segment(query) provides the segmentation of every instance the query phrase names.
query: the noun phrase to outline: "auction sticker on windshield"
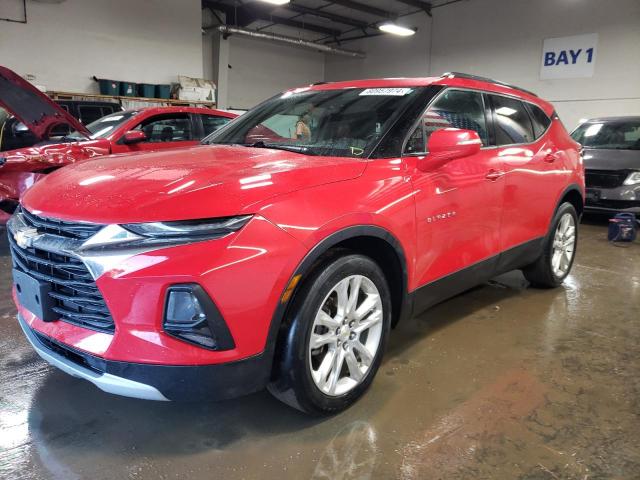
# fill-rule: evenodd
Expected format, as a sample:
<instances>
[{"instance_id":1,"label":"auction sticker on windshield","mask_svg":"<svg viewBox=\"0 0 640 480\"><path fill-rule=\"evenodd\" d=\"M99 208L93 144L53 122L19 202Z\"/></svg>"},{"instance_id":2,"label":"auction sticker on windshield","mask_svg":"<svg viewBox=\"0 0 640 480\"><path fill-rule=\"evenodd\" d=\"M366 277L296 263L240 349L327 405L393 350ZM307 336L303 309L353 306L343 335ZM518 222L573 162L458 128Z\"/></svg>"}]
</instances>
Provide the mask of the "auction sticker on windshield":
<instances>
[{"instance_id":1,"label":"auction sticker on windshield","mask_svg":"<svg viewBox=\"0 0 640 480\"><path fill-rule=\"evenodd\" d=\"M403 96L408 94L412 92L412 88L370 88L363 90L360 94L360 96Z\"/></svg>"}]
</instances>

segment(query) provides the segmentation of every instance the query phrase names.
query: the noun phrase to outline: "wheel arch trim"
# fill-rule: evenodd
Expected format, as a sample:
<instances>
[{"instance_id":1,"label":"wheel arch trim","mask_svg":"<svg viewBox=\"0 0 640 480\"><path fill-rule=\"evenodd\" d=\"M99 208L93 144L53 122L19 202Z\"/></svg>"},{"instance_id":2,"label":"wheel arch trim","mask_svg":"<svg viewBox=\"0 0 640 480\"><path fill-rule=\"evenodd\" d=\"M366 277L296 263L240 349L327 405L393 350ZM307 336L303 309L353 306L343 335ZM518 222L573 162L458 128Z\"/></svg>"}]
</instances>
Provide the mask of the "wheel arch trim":
<instances>
[{"instance_id":1,"label":"wheel arch trim","mask_svg":"<svg viewBox=\"0 0 640 480\"><path fill-rule=\"evenodd\" d=\"M339 230L324 238L309 251L295 269L280 296L280 300L271 319L266 343L265 352L272 363L275 356L276 345L280 335L280 331L288 309L292 303L299 285L295 278L304 278L312 269L317 260L332 248L347 240L360 237L372 237L386 242L395 252L400 264L402 283L402 294L400 311L395 318L395 324L400 318L409 315L412 307L408 293L408 274L406 257L403 247L397 238L386 229L376 225L354 225ZM285 301L281 301L288 290L289 294Z\"/></svg>"},{"instance_id":2,"label":"wheel arch trim","mask_svg":"<svg viewBox=\"0 0 640 480\"><path fill-rule=\"evenodd\" d=\"M551 219L552 221L553 217L563 202L563 201L569 194L573 192L577 193L580 197L582 201L583 206L582 211L584 211L585 197L584 189L579 186L579 185L575 183L571 183L562 191L558 197ZM577 211L578 215L580 216L580 211Z\"/></svg>"}]
</instances>

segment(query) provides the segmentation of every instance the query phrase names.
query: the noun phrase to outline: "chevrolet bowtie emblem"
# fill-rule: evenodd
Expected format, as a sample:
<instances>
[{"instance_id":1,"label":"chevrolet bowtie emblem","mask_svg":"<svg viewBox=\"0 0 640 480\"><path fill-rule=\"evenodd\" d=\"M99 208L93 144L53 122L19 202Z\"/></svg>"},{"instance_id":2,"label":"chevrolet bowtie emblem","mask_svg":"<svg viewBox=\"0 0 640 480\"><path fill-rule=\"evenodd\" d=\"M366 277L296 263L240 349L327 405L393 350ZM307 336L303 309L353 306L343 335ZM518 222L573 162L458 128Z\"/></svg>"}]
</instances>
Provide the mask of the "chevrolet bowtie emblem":
<instances>
[{"instance_id":1,"label":"chevrolet bowtie emblem","mask_svg":"<svg viewBox=\"0 0 640 480\"><path fill-rule=\"evenodd\" d=\"M15 231L13 234L14 239L20 248L29 248L33 246L33 241L42 235L38 233L37 228L29 227Z\"/></svg>"}]
</instances>

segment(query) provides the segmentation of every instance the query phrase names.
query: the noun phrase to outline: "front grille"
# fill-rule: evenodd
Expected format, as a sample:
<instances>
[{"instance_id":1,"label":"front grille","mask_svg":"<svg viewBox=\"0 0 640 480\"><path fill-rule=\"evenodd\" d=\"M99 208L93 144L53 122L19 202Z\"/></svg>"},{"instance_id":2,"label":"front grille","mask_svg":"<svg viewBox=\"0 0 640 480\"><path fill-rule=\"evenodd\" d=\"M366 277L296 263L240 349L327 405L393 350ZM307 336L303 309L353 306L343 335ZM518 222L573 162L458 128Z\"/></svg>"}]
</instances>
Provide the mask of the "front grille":
<instances>
[{"instance_id":1,"label":"front grille","mask_svg":"<svg viewBox=\"0 0 640 480\"><path fill-rule=\"evenodd\" d=\"M611 170L586 170L586 187L607 188L615 188L622 186L629 173L627 170L617 170L619 171Z\"/></svg>"},{"instance_id":2,"label":"front grille","mask_svg":"<svg viewBox=\"0 0 640 480\"><path fill-rule=\"evenodd\" d=\"M49 283L51 287L50 295L54 300L53 310L59 315L60 320L79 326L103 332L113 333L115 329L114 321L95 282L83 262L72 256L51 252L36 248L20 248L10 233L9 241L14 267L41 281ZM48 219L36 216L20 209L27 224L37 228L39 232L45 232L68 238L87 238L100 229L101 225L79 224Z\"/></svg>"},{"instance_id":3,"label":"front grille","mask_svg":"<svg viewBox=\"0 0 640 480\"><path fill-rule=\"evenodd\" d=\"M103 227L100 225L87 223L71 222L47 218L36 216L20 206L16 211L22 214L26 222L32 226L37 228L40 233L48 233L66 238L79 239L83 240L87 239L99 231Z\"/></svg>"}]
</instances>

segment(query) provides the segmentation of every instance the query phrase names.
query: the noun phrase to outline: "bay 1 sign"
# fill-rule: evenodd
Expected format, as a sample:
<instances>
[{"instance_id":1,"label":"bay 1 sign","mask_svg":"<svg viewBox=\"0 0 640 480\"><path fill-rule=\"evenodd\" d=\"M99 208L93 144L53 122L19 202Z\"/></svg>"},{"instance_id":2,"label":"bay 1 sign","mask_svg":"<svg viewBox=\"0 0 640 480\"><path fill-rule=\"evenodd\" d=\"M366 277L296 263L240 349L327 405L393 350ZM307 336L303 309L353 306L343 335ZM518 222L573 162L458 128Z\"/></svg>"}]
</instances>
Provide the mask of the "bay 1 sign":
<instances>
[{"instance_id":1,"label":"bay 1 sign","mask_svg":"<svg viewBox=\"0 0 640 480\"><path fill-rule=\"evenodd\" d=\"M595 68L596 57L598 38L598 34L587 34L574 36L544 39L543 46L540 74L540 79L587 78L593 76Z\"/></svg>"}]
</instances>

